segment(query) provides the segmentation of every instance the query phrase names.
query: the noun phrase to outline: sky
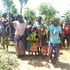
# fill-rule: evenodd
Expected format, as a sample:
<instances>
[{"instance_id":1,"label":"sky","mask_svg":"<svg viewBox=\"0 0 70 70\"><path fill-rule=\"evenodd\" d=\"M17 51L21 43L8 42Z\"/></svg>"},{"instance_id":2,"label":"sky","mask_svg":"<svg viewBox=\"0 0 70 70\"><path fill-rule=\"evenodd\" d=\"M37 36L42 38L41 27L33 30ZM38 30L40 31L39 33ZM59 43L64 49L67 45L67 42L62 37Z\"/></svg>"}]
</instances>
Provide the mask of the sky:
<instances>
[{"instance_id":1,"label":"sky","mask_svg":"<svg viewBox=\"0 0 70 70\"><path fill-rule=\"evenodd\" d=\"M45 3L49 3L52 4L53 7L58 11L59 11L59 15L65 14L64 13L65 11L70 10L70 0L29 0L26 6L36 11L36 13L38 13L37 10L38 6L43 2ZM20 5L18 0L13 0L15 5L16 5L16 7L18 10L19 12L20 8ZM2 9L3 11L3 6L1 6L2 4L1 0L0 1L0 11Z\"/></svg>"}]
</instances>

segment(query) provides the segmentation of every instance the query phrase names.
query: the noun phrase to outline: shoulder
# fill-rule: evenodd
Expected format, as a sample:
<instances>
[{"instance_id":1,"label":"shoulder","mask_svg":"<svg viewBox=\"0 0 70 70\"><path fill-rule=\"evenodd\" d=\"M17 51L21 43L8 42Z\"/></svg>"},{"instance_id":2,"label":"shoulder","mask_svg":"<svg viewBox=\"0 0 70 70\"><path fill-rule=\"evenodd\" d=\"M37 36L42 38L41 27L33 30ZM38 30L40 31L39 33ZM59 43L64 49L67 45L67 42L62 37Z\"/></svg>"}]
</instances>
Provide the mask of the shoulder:
<instances>
[{"instance_id":1,"label":"shoulder","mask_svg":"<svg viewBox=\"0 0 70 70\"><path fill-rule=\"evenodd\" d=\"M62 27L60 26L58 26L58 30L61 31L62 31Z\"/></svg>"},{"instance_id":2,"label":"shoulder","mask_svg":"<svg viewBox=\"0 0 70 70\"><path fill-rule=\"evenodd\" d=\"M18 21L14 21L11 23L18 23Z\"/></svg>"},{"instance_id":3,"label":"shoulder","mask_svg":"<svg viewBox=\"0 0 70 70\"><path fill-rule=\"evenodd\" d=\"M49 25L49 27L47 28L55 27L52 25L53 24Z\"/></svg>"},{"instance_id":4,"label":"shoulder","mask_svg":"<svg viewBox=\"0 0 70 70\"><path fill-rule=\"evenodd\" d=\"M49 24L48 31L52 30L50 29L53 28L53 27L52 23L50 26Z\"/></svg>"},{"instance_id":5,"label":"shoulder","mask_svg":"<svg viewBox=\"0 0 70 70\"><path fill-rule=\"evenodd\" d=\"M20 23L17 21L13 21L12 23L14 27L18 25Z\"/></svg>"},{"instance_id":6,"label":"shoulder","mask_svg":"<svg viewBox=\"0 0 70 70\"><path fill-rule=\"evenodd\" d=\"M38 22L33 23L36 24L38 24Z\"/></svg>"},{"instance_id":7,"label":"shoulder","mask_svg":"<svg viewBox=\"0 0 70 70\"><path fill-rule=\"evenodd\" d=\"M61 29L63 28L59 25L58 28Z\"/></svg>"}]
</instances>

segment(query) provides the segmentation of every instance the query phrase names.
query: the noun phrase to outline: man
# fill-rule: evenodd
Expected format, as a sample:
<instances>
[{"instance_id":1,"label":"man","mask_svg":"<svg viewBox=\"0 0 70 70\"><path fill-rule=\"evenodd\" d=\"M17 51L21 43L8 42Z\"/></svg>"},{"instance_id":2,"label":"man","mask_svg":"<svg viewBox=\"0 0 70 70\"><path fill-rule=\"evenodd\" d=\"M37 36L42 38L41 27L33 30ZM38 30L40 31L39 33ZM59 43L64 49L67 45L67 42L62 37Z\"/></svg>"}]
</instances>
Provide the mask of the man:
<instances>
[{"instance_id":1,"label":"man","mask_svg":"<svg viewBox=\"0 0 70 70\"><path fill-rule=\"evenodd\" d=\"M49 42L48 54L49 58L50 59L52 63L56 63L56 62L58 59L59 52L60 44L59 44L61 33L62 35L62 30L60 26L59 25L59 18L55 18L53 21L53 25L52 23L48 28L48 32ZM53 53L54 51L54 55Z\"/></svg>"},{"instance_id":2,"label":"man","mask_svg":"<svg viewBox=\"0 0 70 70\"><path fill-rule=\"evenodd\" d=\"M63 45L65 47L67 46L67 48L69 49L69 46L70 46L70 18L68 18L66 24L64 24L62 27L63 28L63 31L62 31L62 43L63 43ZM65 44L65 40L66 40L67 44ZM66 45L66 46L65 45Z\"/></svg>"}]
</instances>

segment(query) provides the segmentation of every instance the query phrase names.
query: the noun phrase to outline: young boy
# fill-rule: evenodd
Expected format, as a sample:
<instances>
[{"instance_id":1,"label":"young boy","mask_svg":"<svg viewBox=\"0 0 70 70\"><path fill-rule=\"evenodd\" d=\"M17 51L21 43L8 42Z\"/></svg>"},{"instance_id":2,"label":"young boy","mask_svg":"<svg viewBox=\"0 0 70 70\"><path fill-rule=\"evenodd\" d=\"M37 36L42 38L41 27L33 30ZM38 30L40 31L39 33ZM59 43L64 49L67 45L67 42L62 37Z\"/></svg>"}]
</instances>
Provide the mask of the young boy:
<instances>
[{"instance_id":1,"label":"young boy","mask_svg":"<svg viewBox=\"0 0 70 70\"><path fill-rule=\"evenodd\" d=\"M53 24L52 24L48 27L48 35L49 35L49 48L48 48L48 55L49 55L49 57L52 63L56 63L58 59L58 55L59 55L59 48L60 48L60 44L59 44L60 37L62 33L62 30L61 27L59 26L59 18L56 18L53 20ZM54 54L53 54L53 51L54 51ZM54 55L54 56L53 56Z\"/></svg>"}]
</instances>

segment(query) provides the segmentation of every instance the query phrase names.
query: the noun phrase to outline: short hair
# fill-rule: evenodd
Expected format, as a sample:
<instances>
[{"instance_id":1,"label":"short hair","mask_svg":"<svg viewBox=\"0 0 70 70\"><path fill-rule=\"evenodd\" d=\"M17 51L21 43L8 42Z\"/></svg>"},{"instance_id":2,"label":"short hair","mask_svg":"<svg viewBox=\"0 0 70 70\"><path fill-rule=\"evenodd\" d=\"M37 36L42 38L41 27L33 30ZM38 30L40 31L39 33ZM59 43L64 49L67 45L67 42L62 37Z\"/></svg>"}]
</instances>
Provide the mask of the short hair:
<instances>
[{"instance_id":1,"label":"short hair","mask_svg":"<svg viewBox=\"0 0 70 70\"><path fill-rule=\"evenodd\" d=\"M16 16L16 20L19 20L17 19L22 18L22 16L23 15L19 14Z\"/></svg>"},{"instance_id":2,"label":"short hair","mask_svg":"<svg viewBox=\"0 0 70 70\"><path fill-rule=\"evenodd\" d=\"M38 16L36 19L36 20L40 20L38 19L42 20L42 16Z\"/></svg>"},{"instance_id":3,"label":"short hair","mask_svg":"<svg viewBox=\"0 0 70 70\"><path fill-rule=\"evenodd\" d=\"M59 21L61 19L59 18L54 18L53 21Z\"/></svg>"},{"instance_id":4,"label":"short hair","mask_svg":"<svg viewBox=\"0 0 70 70\"><path fill-rule=\"evenodd\" d=\"M7 13L3 13L2 16L3 17L7 17Z\"/></svg>"}]
</instances>

